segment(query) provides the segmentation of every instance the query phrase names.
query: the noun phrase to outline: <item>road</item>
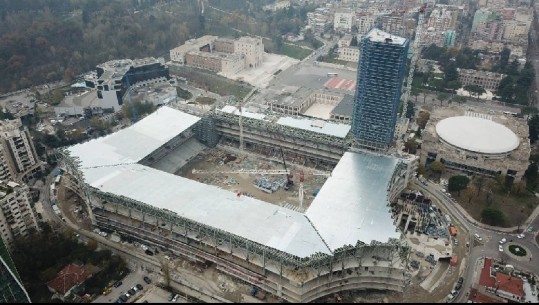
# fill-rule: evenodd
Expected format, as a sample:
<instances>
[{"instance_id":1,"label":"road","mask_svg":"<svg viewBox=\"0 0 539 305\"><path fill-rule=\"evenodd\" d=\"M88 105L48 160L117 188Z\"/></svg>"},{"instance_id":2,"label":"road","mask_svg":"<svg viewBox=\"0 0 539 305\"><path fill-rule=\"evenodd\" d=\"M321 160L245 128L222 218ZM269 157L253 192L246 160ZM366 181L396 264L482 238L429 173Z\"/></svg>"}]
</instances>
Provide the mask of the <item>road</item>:
<instances>
[{"instance_id":1,"label":"road","mask_svg":"<svg viewBox=\"0 0 539 305\"><path fill-rule=\"evenodd\" d=\"M532 25L530 28L530 42L528 48L528 53L527 60L531 61L532 65L534 66L535 76L535 81L534 86L531 87L534 92L532 95L532 105L539 109L539 92L538 94L539 86L539 42L538 37L537 28L539 28L539 24L537 18L535 17ZM537 16L536 14L533 15Z\"/></svg>"},{"instance_id":2,"label":"road","mask_svg":"<svg viewBox=\"0 0 539 305\"><path fill-rule=\"evenodd\" d=\"M498 260L503 257L498 248L499 242L502 238L506 238L508 242L505 246L503 251L507 251L507 244L511 243L521 245L531 252L531 259L519 260L510 255L503 255L507 263L513 265L517 269L529 271L539 275L539 248L534 240L534 234L526 233L524 239L517 239L516 233L503 232L502 229L496 231L479 226L475 222L471 222L464 215L457 203L444 192L442 191L442 187L437 184L430 182L425 185L413 182L412 186L425 193L427 197L436 198L439 203L451 216L454 219L461 223L466 230L467 239L470 243L470 248L468 258L468 264L464 272L464 280L463 287L454 302L466 302L466 291L469 291L473 283L472 279L477 278L478 275L474 267L480 258L485 257L491 257ZM484 239L481 244L474 242L473 235L477 233ZM530 223L535 223L539 221L539 217L535 217Z\"/></svg>"}]
</instances>

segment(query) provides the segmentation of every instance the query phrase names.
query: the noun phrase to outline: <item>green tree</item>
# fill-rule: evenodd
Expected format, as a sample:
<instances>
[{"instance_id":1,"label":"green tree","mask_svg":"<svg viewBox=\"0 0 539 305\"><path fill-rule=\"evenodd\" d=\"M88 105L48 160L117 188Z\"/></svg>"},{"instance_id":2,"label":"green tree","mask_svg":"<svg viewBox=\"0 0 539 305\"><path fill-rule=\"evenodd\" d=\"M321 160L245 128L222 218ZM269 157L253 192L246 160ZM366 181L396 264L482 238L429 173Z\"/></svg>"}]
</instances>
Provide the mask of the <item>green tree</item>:
<instances>
[{"instance_id":1,"label":"green tree","mask_svg":"<svg viewBox=\"0 0 539 305\"><path fill-rule=\"evenodd\" d=\"M494 226L503 226L505 223L505 216L502 211L498 209L488 207L490 208L486 208L481 212L481 216L484 223Z\"/></svg>"},{"instance_id":2,"label":"green tree","mask_svg":"<svg viewBox=\"0 0 539 305\"><path fill-rule=\"evenodd\" d=\"M443 101L444 101L448 99L449 98L449 94L444 92L442 92L437 95L437 98L440 102L441 107L443 103Z\"/></svg>"},{"instance_id":3,"label":"green tree","mask_svg":"<svg viewBox=\"0 0 539 305\"><path fill-rule=\"evenodd\" d=\"M475 94L477 99L478 100L479 100L479 96L484 93L485 93L485 91L481 86L475 85L467 85L463 88L472 94Z\"/></svg>"},{"instance_id":4,"label":"green tree","mask_svg":"<svg viewBox=\"0 0 539 305\"><path fill-rule=\"evenodd\" d=\"M526 187L531 190L535 190L537 186L538 172L539 168L537 164L538 163L533 162L531 163L530 163L527 169L524 174L524 177L526 181Z\"/></svg>"},{"instance_id":5,"label":"green tree","mask_svg":"<svg viewBox=\"0 0 539 305\"><path fill-rule=\"evenodd\" d=\"M533 144L539 139L539 115L535 114L528 122L529 130L529 135L530 143Z\"/></svg>"},{"instance_id":6,"label":"green tree","mask_svg":"<svg viewBox=\"0 0 539 305\"><path fill-rule=\"evenodd\" d=\"M465 189L467 188L470 181L470 179L466 176L460 175L456 175L458 176L453 176L449 178L448 183L448 191L453 192L455 191L458 192L459 197L460 195L460 191Z\"/></svg>"},{"instance_id":7,"label":"green tree","mask_svg":"<svg viewBox=\"0 0 539 305\"><path fill-rule=\"evenodd\" d=\"M350 43L350 46L358 46L358 40L356 35L353 35L352 39Z\"/></svg>"},{"instance_id":8,"label":"green tree","mask_svg":"<svg viewBox=\"0 0 539 305\"><path fill-rule=\"evenodd\" d=\"M501 71L505 71L506 68L509 62L509 61L511 50L507 48L505 48L501 51L500 56L500 65Z\"/></svg>"}]
</instances>

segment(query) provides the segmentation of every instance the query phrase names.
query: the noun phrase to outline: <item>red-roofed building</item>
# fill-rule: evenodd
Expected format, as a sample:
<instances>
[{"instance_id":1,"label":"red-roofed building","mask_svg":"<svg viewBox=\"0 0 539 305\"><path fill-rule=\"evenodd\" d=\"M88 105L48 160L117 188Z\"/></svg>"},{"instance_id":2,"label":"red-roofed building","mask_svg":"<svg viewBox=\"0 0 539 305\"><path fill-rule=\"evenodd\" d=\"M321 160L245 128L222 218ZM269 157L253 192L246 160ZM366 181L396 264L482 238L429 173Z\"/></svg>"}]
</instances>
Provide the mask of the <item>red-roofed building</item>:
<instances>
[{"instance_id":1,"label":"red-roofed building","mask_svg":"<svg viewBox=\"0 0 539 305\"><path fill-rule=\"evenodd\" d=\"M497 287L496 294L502 297L515 301L522 301L524 297L523 281L522 279L498 272L496 275L496 281Z\"/></svg>"},{"instance_id":2,"label":"red-roofed building","mask_svg":"<svg viewBox=\"0 0 539 305\"><path fill-rule=\"evenodd\" d=\"M483 268L480 276L479 285L485 287L486 290L506 299L519 302L522 301L524 296L523 283L522 279L511 276L500 272L495 272L493 275L492 266L493 261L492 258L485 258Z\"/></svg>"},{"instance_id":3,"label":"red-roofed building","mask_svg":"<svg viewBox=\"0 0 539 305\"><path fill-rule=\"evenodd\" d=\"M63 300L71 291L75 287L83 283L87 279L92 276L92 272L83 266L80 266L72 263L66 266L58 273L56 278L48 282L47 285L50 291L56 294Z\"/></svg>"},{"instance_id":4,"label":"red-roofed building","mask_svg":"<svg viewBox=\"0 0 539 305\"><path fill-rule=\"evenodd\" d=\"M490 296L477 291L476 289L471 289L470 291L470 295L469 300L473 303L506 303L509 301L501 299L494 296Z\"/></svg>"}]
</instances>

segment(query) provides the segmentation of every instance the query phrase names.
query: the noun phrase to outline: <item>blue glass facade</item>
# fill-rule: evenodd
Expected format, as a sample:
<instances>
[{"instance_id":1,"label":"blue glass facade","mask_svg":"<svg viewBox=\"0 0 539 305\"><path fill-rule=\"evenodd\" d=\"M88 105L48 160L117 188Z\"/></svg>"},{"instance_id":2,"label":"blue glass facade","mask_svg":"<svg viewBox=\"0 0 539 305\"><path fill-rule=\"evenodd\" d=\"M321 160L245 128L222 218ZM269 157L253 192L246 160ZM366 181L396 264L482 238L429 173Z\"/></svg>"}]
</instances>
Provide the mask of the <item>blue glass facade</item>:
<instances>
[{"instance_id":1,"label":"blue glass facade","mask_svg":"<svg viewBox=\"0 0 539 305\"><path fill-rule=\"evenodd\" d=\"M0 237L0 303L31 303L30 299L26 291L22 285L14 264L12 260L9 252L2 240Z\"/></svg>"},{"instance_id":2,"label":"blue glass facade","mask_svg":"<svg viewBox=\"0 0 539 305\"><path fill-rule=\"evenodd\" d=\"M377 29L372 29L362 40L360 46L360 58L357 77L357 81L352 118L352 131L359 143L368 146L387 148L392 144L396 123L403 81L406 69L409 40L405 38L395 36Z\"/></svg>"}]
</instances>

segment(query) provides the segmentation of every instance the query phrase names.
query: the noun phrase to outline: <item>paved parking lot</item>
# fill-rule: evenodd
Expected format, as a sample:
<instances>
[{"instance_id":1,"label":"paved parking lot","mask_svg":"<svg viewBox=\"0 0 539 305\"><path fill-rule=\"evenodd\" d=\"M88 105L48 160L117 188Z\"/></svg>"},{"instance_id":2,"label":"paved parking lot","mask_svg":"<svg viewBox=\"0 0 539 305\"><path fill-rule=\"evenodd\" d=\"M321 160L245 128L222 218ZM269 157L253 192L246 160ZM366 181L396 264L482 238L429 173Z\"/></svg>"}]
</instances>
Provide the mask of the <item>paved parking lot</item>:
<instances>
[{"instance_id":1,"label":"paved parking lot","mask_svg":"<svg viewBox=\"0 0 539 305\"><path fill-rule=\"evenodd\" d=\"M144 282L143 279L144 273L140 271L135 271L137 272L132 272L122 279L122 285L117 288L113 287L111 292L107 295L102 295L96 298L92 303L111 303L116 302L120 295L125 294L129 289L137 284L141 284L143 286L143 290L140 292L138 292L133 296L129 298L128 302L132 302L140 298L149 290L154 287L153 282L149 285Z\"/></svg>"},{"instance_id":2,"label":"paved parking lot","mask_svg":"<svg viewBox=\"0 0 539 305\"><path fill-rule=\"evenodd\" d=\"M168 300L171 293L161 288L154 286L152 286L141 298L136 301L136 303L141 303L145 301L149 303L172 303L168 301ZM177 299L176 303L189 303L181 296Z\"/></svg>"}]
</instances>

